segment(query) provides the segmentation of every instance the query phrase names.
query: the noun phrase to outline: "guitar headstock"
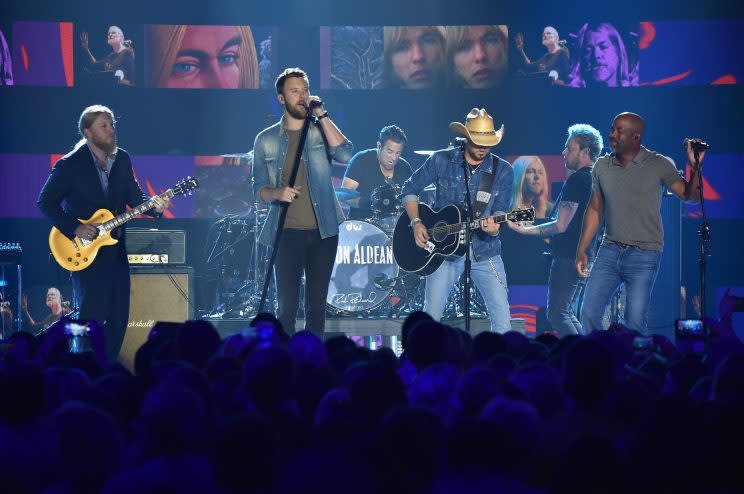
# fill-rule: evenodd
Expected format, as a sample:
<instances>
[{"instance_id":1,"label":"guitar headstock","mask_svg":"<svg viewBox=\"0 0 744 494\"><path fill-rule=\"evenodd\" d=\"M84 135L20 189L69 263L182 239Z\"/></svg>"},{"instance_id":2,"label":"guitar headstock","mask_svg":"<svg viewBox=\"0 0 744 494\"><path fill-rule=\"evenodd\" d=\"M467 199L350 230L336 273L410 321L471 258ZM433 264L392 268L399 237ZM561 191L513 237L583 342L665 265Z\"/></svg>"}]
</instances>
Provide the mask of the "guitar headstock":
<instances>
[{"instance_id":1,"label":"guitar headstock","mask_svg":"<svg viewBox=\"0 0 744 494\"><path fill-rule=\"evenodd\" d=\"M514 210L508 214L508 219L513 222L523 225L528 224L534 222L535 216L535 212L534 207L525 208L519 209Z\"/></svg>"},{"instance_id":2,"label":"guitar headstock","mask_svg":"<svg viewBox=\"0 0 744 494\"><path fill-rule=\"evenodd\" d=\"M199 185L198 181L195 177L188 176L180 181L174 186L172 190L174 195L190 195Z\"/></svg>"}]
</instances>

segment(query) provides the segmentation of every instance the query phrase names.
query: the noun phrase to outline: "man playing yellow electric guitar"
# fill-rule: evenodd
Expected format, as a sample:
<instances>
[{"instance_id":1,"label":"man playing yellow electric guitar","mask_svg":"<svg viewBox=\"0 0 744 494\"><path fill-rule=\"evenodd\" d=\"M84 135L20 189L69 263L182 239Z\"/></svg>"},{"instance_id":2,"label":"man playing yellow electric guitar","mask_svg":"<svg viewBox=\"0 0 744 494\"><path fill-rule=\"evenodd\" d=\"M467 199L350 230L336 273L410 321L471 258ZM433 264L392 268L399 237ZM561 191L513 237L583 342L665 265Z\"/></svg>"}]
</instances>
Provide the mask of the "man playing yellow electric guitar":
<instances>
[{"instance_id":1,"label":"man playing yellow electric guitar","mask_svg":"<svg viewBox=\"0 0 744 494\"><path fill-rule=\"evenodd\" d=\"M115 215L124 213L127 206L136 207L147 201L153 201L154 216L159 217L170 202L169 197L157 196L152 199L145 195L134 177L131 161L127 152L117 147L114 113L105 106L95 105L84 109L79 120L79 130L83 138L70 153L57 161L39 196L38 204L42 212L64 236L80 244L87 244L95 240L100 233L98 216L101 210L107 210ZM69 255L71 264L91 261L87 268L72 272L74 300L80 310L79 318L96 320L105 324L107 353L110 359L115 360L119 352L128 321L130 280L125 244L125 228L121 226L105 233L119 242L108 241L104 244L114 244L101 249L95 254L95 260L82 261L86 255L79 251ZM90 219L84 223L79 219Z\"/></svg>"}]
</instances>

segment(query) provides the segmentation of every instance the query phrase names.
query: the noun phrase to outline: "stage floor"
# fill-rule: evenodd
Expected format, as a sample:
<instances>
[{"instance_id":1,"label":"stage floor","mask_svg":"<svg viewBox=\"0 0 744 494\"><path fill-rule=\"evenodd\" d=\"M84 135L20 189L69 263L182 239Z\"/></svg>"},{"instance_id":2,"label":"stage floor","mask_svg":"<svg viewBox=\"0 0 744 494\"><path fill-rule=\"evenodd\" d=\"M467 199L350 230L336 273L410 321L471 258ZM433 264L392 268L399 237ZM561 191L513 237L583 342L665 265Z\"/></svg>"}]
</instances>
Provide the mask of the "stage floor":
<instances>
[{"instance_id":1,"label":"stage floor","mask_svg":"<svg viewBox=\"0 0 744 494\"><path fill-rule=\"evenodd\" d=\"M348 336L373 336L378 335L400 337L401 328L404 318L326 318L326 333L342 333ZM251 320L247 318L203 318L215 326L222 338L226 337L239 332L248 326ZM488 331L490 327L488 319L484 318L471 318L471 333L475 335L484 331ZM520 318L511 318L511 329L525 334L525 320ZM458 318L441 321L453 327L464 328L464 319ZM296 328L303 328L305 323L304 319L298 319Z\"/></svg>"}]
</instances>

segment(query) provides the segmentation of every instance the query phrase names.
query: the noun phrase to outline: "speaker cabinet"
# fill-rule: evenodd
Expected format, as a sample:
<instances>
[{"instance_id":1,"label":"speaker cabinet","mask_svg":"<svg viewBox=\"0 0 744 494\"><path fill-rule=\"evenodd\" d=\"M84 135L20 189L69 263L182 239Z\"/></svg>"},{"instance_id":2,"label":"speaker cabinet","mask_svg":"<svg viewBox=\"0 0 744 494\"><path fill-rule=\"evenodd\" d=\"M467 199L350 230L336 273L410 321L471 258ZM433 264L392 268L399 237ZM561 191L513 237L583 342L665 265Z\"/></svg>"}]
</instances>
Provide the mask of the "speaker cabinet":
<instances>
[{"instance_id":1,"label":"speaker cabinet","mask_svg":"<svg viewBox=\"0 0 744 494\"><path fill-rule=\"evenodd\" d=\"M128 325L125 336L119 356L119 361L130 370L134 371L134 359L136 352L146 340L152 326L158 321L177 322L183 322L193 317L192 304L188 301L193 298L193 269L187 266L171 267L147 267L131 266L130 307Z\"/></svg>"}]
</instances>

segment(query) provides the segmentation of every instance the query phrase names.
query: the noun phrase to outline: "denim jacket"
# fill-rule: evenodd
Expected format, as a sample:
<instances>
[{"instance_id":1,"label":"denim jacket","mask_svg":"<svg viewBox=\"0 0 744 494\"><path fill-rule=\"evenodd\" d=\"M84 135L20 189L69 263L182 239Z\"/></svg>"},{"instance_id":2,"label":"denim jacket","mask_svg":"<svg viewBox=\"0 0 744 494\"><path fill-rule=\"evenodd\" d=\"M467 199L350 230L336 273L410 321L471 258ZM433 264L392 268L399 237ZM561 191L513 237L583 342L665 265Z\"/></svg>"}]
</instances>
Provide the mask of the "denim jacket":
<instances>
[{"instance_id":1,"label":"denim jacket","mask_svg":"<svg viewBox=\"0 0 744 494\"><path fill-rule=\"evenodd\" d=\"M452 204L462 207L465 203L465 189L463 167L464 158L462 147L440 150L431 155L421 167L403 184L401 196L403 203L413 200L418 201L418 194L427 186L433 183L436 185L435 200L432 206L435 211ZM498 212L508 212L511 199L513 179L513 169L508 162L490 153L485 160L470 177L469 184L472 205L475 209L476 195L484 171L493 172L494 162L498 163L491 189L491 197L481 218ZM490 235L480 229L472 231L472 253L475 261L481 261L501 254L501 243L498 235Z\"/></svg>"},{"instance_id":2,"label":"denim jacket","mask_svg":"<svg viewBox=\"0 0 744 494\"><path fill-rule=\"evenodd\" d=\"M321 131L317 126L311 123L302 155L307 173L308 184L310 197L315 213L321 238L326 238L338 235L338 225L346 219L336 197L332 183L331 157L340 162L348 162L352 155L354 145L348 140L336 147L327 146ZM288 145L288 138L284 126L284 116L278 123L264 130L257 135L254 145L253 178L253 188L254 196L259 204L266 204L260 197L259 191L264 187L280 188L282 172ZM269 204L268 215L258 241L265 245L272 245L278 224L280 204L277 200Z\"/></svg>"}]
</instances>

